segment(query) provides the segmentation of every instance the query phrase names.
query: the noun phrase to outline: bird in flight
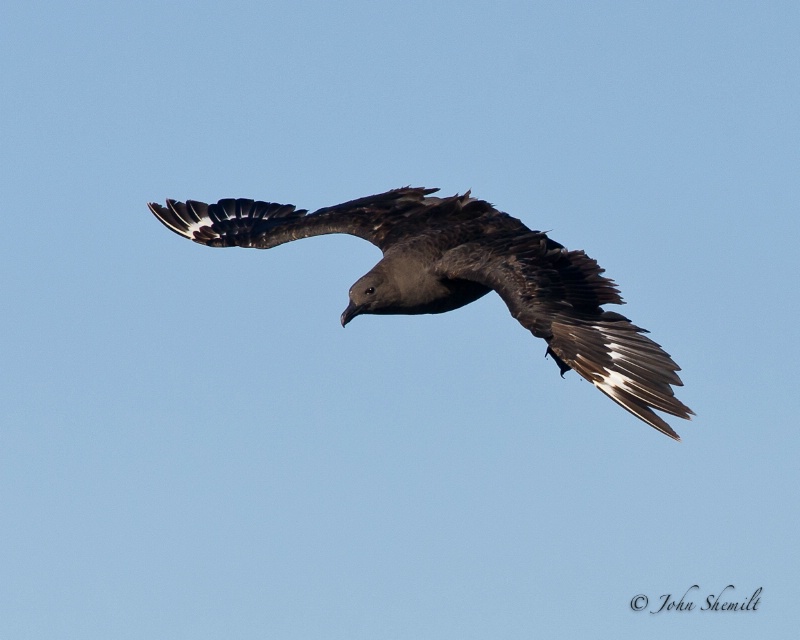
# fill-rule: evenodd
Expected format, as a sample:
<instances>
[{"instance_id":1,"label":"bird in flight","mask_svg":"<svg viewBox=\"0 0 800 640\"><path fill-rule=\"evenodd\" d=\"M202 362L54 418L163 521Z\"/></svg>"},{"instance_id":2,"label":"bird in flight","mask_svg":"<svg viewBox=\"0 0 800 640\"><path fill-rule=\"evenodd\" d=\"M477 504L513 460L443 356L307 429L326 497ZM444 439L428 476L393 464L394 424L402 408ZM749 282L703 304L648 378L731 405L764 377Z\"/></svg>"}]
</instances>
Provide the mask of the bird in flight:
<instances>
[{"instance_id":1,"label":"bird in flight","mask_svg":"<svg viewBox=\"0 0 800 640\"><path fill-rule=\"evenodd\" d=\"M513 316L534 335L547 341L546 355L552 356L562 375L571 368L632 414L677 441L681 438L654 410L688 420L694 413L674 396L672 386L682 386L678 366L664 350L624 315L601 308L606 304L624 304L614 281L602 275L604 270L581 250L568 250L542 232L531 230L518 220L467 193L450 197L433 196L439 189L405 187L309 212L290 205L242 199L224 199L215 204L166 200L166 207L150 202L149 209L170 230L197 243L214 247L234 246L267 249L297 239L332 233L351 234L375 244L383 253L383 258L349 289L349 304L340 317L343 326L360 314L421 314L450 312L476 300L493 290L500 295Z\"/></svg>"}]
</instances>

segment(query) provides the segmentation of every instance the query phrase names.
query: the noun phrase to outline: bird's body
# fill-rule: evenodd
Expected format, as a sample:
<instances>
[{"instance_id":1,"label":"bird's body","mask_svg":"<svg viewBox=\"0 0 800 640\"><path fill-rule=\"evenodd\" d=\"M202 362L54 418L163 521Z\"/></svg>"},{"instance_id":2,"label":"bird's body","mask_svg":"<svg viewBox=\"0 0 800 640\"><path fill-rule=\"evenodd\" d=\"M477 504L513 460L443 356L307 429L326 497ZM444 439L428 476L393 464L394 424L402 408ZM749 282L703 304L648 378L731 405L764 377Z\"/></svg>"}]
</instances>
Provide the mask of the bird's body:
<instances>
[{"instance_id":1,"label":"bird's body","mask_svg":"<svg viewBox=\"0 0 800 640\"><path fill-rule=\"evenodd\" d=\"M658 430L676 439L680 438L652 409L688 419L693 412L674 397L671 385L682 385L676 372L680 369L667 354L624 316L602 309L603 304L624 304L614 283L602 275L603 270L582 251L569 251L542 232L530 230L522 222L467 194L445 198L430 196L437 190L407 187L325 208L309 214L292 206L241 199L222 200L213 206L191 200L184 203L168 200L166 208L151 203L151 211L171 230L200 244L219 247L230 246L269 248L297 239L331 233L346 233L368 240L383 250L383 259L350 288L350 303L341 318L343 326L360 314L414 314L441 313L457 309L494 290L503 298L513 316L536 336L548 341L547 353L555 359L562 373L572 368L623 407Z\"/></svg>"}]
</instances>

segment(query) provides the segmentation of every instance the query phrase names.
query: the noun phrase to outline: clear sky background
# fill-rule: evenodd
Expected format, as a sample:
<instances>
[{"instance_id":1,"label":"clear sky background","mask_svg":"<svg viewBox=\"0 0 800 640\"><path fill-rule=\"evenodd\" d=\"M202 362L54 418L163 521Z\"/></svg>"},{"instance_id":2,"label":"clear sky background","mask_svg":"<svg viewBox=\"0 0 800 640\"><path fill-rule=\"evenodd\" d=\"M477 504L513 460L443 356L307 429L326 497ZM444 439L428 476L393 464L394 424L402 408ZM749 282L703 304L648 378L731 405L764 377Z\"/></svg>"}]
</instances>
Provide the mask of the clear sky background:
<instances>
[{"instance_id":1,"label":"clear sky background","mask_svg":"<svg viewBox=\"0 0 800 640\"><path fill-rule=\"evenodd\" d=\"M0 8L0 186L3 206L0 336L0 638L330 638L774 638L794 636L800 623L798 562L798 259L800 183L800 6L795 2L225 2L6 2ZM572 248L584 248L619 284L628 303L621 311L649 330L684 369L680 397L698 413L693 422L670 421L684 440L676 444L619 408L572 372L563 381L539 342L513 320L497 295L445 316L357 318L345 331L338 325L350 285L381 257L373 245L345 236L313 238L264 252L203 248L169 233L145 208L148 200L253 197L315 208L409 184L472 192ZM700 612L706 597L732 585L722 600L743 600L762 586L758 612ZM694 584L695 611L648 614L667 592L677 599ZM640 593L651 599L646 612L632 612L630 600Z\"/></svg>"}]
</instances>

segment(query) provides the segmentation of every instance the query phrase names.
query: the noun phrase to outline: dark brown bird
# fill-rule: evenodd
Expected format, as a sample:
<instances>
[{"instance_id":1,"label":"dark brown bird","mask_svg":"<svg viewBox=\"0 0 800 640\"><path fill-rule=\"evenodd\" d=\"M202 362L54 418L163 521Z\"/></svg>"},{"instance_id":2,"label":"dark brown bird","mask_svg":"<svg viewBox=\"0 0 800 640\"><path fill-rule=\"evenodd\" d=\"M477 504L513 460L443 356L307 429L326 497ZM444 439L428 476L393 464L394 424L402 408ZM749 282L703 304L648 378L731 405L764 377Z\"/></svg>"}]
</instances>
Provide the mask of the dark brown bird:
<instances>
[{"instance_id":1,"label":"dark brown bird","mask_svg":"<svg viewBox=\"0 0 800 640\"><path fill-rule=\"evenodd\" d=\"M571 368L628 411L676 441L680 438L653 409L689 420L693 412L676 398L671 386L682 386L677 365L663 349L623 315L600 308L605 304L624 304L615 283L602 275L604 270L581 250L572 251L468 193L444 198L430 196L438 190L406 187L309 212L288 205L241 199L224 199L215 204L167 200L166 207L151 203L149 207L162 223L176 233L200 244L216 247L238 246L266 249L301 238L340 232L366 239L382 250L384 258L349 289L349 304L340 318L343 326L360 314L419 314L447 312L471 303L494 289L501 297L514 317L535 336L548 341L546 354L552 356L563 374Z\"/></svg>"}]
</instances>

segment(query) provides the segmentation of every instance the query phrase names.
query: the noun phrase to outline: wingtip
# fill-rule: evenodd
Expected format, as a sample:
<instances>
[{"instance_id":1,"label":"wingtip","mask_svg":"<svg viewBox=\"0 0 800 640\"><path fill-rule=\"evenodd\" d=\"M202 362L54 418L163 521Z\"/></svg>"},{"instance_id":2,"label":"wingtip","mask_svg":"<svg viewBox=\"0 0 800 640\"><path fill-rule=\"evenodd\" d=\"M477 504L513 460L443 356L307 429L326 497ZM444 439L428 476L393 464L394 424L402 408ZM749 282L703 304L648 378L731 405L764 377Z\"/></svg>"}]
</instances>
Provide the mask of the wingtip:
<instances>
[{"instance_id":1,"label":"wingtip","mask_svg":"<svg viewBox=\"0 0 800 640\"><path fill-rule=\"evenodd\" d=\"M176 204L181 204L172 199L165 199L166 207L154 202L148 202L148 207L152 214L166 227L175 233L185 238L192 239L191 235L188 232L189 226L185 220L181 217L180 213L176 208Z\"/></svg>"},{"instance_id":2,"label":"wingtip","mask_svg":"<svg viewBox=\"0 0 800 640\"><path fill-rule=\"evenodd\" d=\"M664 426L666 426L666 429L656 426L656 429L660 431L669 437L677 442L682 442L680 435L665 423L664 422ZM654 424L650 426L655 426Z\"/></svg>"},{"instance_id":3,"label":"wingtip","mask_svg":"<svg viewBox=\"0 0 800 640\"><path fill-rule=\"evenodd\" d=\"M695 413L675 397L672 386L681 386L681 381L676 372L679 368L659 345L644 335L645 331L634 325L625 317L612 312L606 312L591 322L569 321L553 323L554 339L549 341L553 351L559 355L582 376L613 401L653 428L679 442L680 436L654 411L658 411L683 419L689 419Z\"/></svg>"}]
</instances>

